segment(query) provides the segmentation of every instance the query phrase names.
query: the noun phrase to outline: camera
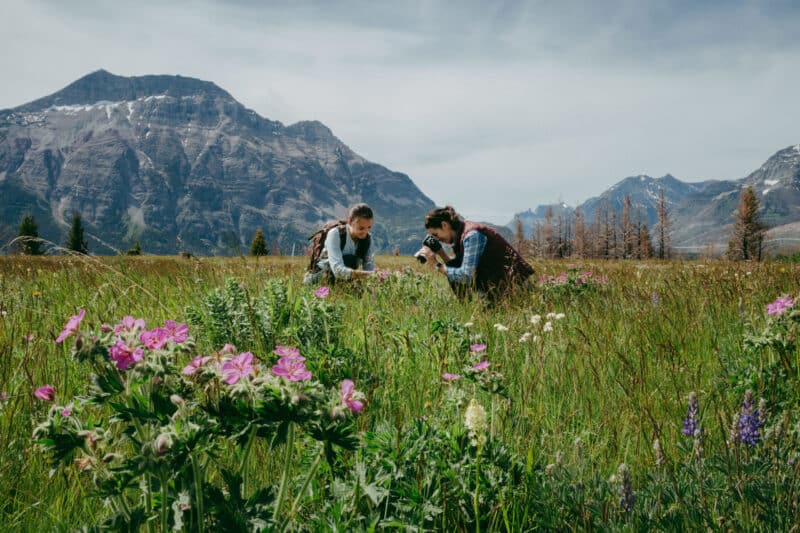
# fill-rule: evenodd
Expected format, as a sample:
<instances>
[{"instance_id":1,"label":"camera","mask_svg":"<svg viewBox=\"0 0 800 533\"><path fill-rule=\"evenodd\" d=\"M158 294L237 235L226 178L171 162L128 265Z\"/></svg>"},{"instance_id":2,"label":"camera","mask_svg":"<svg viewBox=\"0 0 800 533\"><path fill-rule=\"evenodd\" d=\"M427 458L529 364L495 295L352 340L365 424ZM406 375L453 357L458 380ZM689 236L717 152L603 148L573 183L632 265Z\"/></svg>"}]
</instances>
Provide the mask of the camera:
<instances>
[{"instance_id":1,"label":"camera","mask_svg":"<svg viewBox=\"0 0 800 533\"><path fill-rule=\"evenodd\" d=\"M430 249L435 253L441 250L442 246L440 242L435 238L432 235L428 234L423 241L422 245L426 246ZM426 263L426 257L419 252L413 256L422 264Z\"/></svg>"}]
</instances>

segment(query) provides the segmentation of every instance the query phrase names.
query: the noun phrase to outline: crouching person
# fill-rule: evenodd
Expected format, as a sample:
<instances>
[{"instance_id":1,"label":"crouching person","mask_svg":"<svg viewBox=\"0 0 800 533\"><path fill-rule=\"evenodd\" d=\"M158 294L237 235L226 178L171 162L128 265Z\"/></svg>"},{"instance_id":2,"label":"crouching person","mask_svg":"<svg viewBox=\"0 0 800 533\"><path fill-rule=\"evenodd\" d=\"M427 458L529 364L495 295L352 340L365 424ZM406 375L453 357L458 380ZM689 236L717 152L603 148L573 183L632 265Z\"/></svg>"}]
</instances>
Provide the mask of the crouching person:
<instances>
[{"instance_id":1,"label":"crouching person","mask_svg":"<svg viewBox=\"0 0 800 533\"><path fill-rule=\"evenodd\" d=\"M372 275L375 269L374 255L372 250L370 233L373 222L373 211L368 205L361 203L350 208L347 219L327 223L311 237L311 256L308 270L303 281L308 284L319 282L333 283L337 280L350 280L363 278Z\"/></svg>"},{"instance_id":2,"label":"crouching person","mask_svg":"<svg viewBox=\"0 0 800 533\"><path fill-rule=\"evenodd\" d=\"M429 234L436 239L452 246L455 257L449 258L441 249L436 252L424 245L417 255L424 255L426 264L448 278L451 287L457 296L463 299L474 290L494 303L510 290L525 283L534 272L532 268L501 234L486 225L462 219L451 206L434 209L426 215L425 226ZM441 264L436 260L437 255L447 260Z\"/></svg>"}]
</instances>

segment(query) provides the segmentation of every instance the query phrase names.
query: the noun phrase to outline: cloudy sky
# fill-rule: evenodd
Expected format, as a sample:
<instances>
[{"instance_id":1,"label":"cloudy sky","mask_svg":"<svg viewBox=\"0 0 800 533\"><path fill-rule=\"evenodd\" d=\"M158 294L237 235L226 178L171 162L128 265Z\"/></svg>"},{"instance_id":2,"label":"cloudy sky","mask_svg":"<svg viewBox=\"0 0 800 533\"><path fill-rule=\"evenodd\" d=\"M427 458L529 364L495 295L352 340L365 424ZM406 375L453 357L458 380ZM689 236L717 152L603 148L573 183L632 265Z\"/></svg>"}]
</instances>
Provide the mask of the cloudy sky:
<instances>
[{"instance_id":1,"label":"cloudy sky","mask_svg":"<svg viewBox=\"0 0 800 533\"><path fill-rule=\"evenodd\" d=\"M437 204L450 203L466 216L506 224L514 213L559 200L576 205L627 176L672 174L685 181L740 178L759 167L775 151L800 142L800 4L795 1L610 0L606 1L396 1L140 0L133 2L89 0L2 0L0 108L14 107L53 92L100 67L118 75L179 74L213 81L260 115L289 124L301 120L320 120L357 153L392 170L404 172Z\"/></svg>"}]
</instances>

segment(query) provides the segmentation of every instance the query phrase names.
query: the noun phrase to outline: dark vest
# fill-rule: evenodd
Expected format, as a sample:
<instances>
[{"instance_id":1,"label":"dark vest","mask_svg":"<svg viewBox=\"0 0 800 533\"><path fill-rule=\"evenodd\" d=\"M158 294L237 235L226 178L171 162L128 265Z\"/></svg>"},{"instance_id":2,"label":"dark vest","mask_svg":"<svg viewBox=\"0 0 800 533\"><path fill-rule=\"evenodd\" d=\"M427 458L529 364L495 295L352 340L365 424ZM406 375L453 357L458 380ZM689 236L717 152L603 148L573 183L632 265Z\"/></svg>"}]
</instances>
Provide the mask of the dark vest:
<instances>
[{"instance_id":1,"label":"dark vest","mask_svg":"<svg viewBox=\"0 0 800 533\"><path fill-rule=\"evenodd\" d=\"M524 281L534 273L533 269L511 245L495 230L485 225L465 220L464 226L453 247L456 256L446 265L459 268L463 261L464 250L463 239L470 231L477 230L487 237L487 242L478 264L474 277L474 285L477 290L489 294L494 294L507 288L512 284Z\"/></svg>"}]
</instances>

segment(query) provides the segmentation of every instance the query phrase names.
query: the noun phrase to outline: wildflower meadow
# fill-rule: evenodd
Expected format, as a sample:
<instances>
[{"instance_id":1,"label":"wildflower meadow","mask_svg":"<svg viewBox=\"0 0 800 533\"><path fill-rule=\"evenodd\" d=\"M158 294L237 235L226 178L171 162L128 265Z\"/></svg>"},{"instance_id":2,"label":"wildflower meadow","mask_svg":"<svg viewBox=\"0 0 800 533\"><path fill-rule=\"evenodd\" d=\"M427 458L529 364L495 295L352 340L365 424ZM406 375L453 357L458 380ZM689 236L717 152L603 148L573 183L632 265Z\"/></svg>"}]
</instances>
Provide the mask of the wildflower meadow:
<instances>
[{"instance_id":1,"label":"wildflower meadow","mask_svg":"<svg viewBox=\"0 0 800 533\"><path fill-rule=\"evenodd\" d=\"M425 271L410 257L378 257L380 273L360 284L302 285L303 258L5 257L0 257L0 525L3 531L526 531L542 529L661 530L796 530L800 524L800 266L794 263L670 262L537 262L533 285L497 305L455 298L444 280Z\"/></svg>"}]
</instances>

